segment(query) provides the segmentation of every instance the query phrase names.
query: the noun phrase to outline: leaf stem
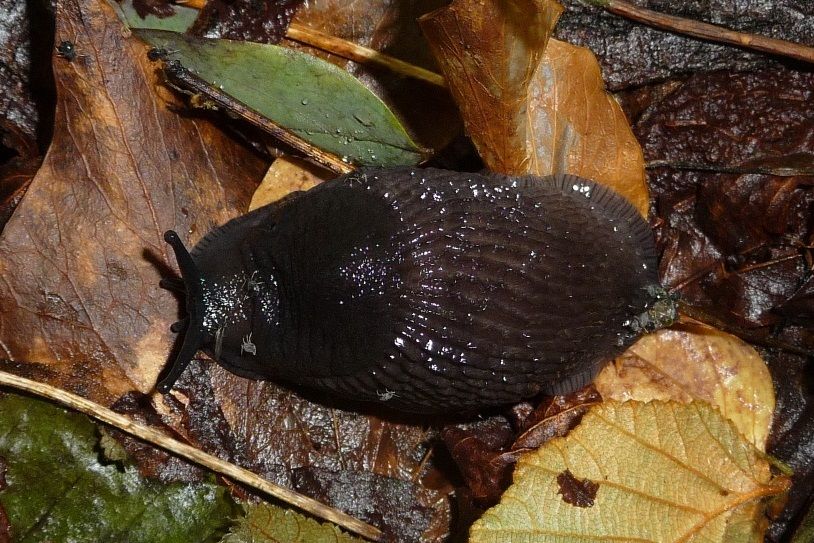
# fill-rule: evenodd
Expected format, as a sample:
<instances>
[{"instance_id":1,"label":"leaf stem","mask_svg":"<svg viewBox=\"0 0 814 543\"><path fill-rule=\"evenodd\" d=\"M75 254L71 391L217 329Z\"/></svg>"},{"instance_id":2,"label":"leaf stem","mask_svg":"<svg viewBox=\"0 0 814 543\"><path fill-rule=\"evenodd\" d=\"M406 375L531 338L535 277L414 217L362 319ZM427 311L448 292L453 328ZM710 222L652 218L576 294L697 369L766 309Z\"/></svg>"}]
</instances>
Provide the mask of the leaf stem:
<instances>
[{"instance_id":1,"label":"leaf stem","mask_svg":"<svg viewBox=\"0 0 814 543\"><path fill-rule=\"evenodd\" d=\"M52 400L172 453L253 488L322 519L330 521L348 530L374 541L381 541L382 533L376 528L347 514L287 488L276 485L243 468L228 462L167 436L163 433L147 426L138 423L122 415L82 397L44 383L36 382L0 370L0 384L24 391Z\"/></svg>"},{"instance_id":2,"label":"leaf stem","mask_svg":"<svg viewBox=\"0 0 814 543\"><path fill-rule=\"evenodd\" d=\"M302 43L362 64L374 64L388 69L396 73L415 78L440 87L446 88L446 82L442 75L363 46L319 31L297 23L291 23L285 37L291 40Z\"/></svg>"},{"instance_id":3,"label":"leaf stem","mask_svg":"<svg viewBox=\"0 0 814 543\"><path fill-rule=\"evenodd\" d=\"M657 28L715 42L725 43L776 55L792 58L808 63L814 63L814 48L796 43L760 35L734 31L720 26L662 13L636 6L625 0L584 0L586 3L597 6L617 15Z\"/></svg>"}]
</instances>

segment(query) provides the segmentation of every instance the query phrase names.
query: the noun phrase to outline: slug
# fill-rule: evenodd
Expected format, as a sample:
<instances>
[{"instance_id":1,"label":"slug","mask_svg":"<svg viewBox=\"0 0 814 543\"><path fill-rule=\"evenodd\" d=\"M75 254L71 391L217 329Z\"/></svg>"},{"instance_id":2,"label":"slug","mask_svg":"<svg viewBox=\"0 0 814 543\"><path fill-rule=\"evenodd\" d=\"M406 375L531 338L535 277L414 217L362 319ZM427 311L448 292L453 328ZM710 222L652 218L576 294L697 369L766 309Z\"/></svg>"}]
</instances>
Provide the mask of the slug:
<instances>
[{"instance_id":1,"label":"slug","mask_svg":"<svg viewBox=\"0 0 814 543\"><path fill-rule=\"evenodd\" d=\"M187 319L173 325L174 332L186 328L181 350L157 388L168 392L198 349L204 349L229 371L251 378L275 379L356 400L380 402L408 411L429 412L507 404L541 393L568 393L589 383L604 363L619 353L643 331L656 327L650 317L653 304L664 298L658 281L653 233L631 204L607 187L570 175L517 177L407 168L354 172L236 218L207 234L189 254L176 233L169 230L164 237L174 250L186 291Z\"/></svg>"}]
</instances>

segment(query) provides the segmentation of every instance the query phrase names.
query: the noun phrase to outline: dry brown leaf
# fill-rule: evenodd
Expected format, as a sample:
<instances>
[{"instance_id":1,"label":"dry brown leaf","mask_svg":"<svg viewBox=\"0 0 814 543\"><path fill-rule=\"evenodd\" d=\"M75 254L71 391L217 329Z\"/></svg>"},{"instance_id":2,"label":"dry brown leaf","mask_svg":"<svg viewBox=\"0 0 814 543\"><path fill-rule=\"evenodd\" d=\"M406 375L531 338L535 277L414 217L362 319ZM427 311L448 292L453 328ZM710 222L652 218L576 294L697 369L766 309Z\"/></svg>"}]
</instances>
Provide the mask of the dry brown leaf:
<instances>
[{"instance_id":1,"label":"dry brown leaf","mask_svg":"<svg viewBox=\"0 0 814 543\"><path fill-rule=\"evenodd\" d=\"M466 128L488 168L504 173L545 175L562 172L583 176L610 186L625 196L646 216L649 203L642 151L619 104L606 92L597 61L589 50L548 38L562 7L553 0L529 0L500 3L477 0L455 0L451 5L422 18L421 23L463 116Z\"/></svg>"},{"instance_id":2,"label":"dry brown leaf","mask_svg":"<svg viewBox=\"0 0 814 543\"><path fill-rule=\"evenodd\" d=\"M675 400L686 403L697 400L716 405L757 448L765 450L775 404L774 390L769 370L756 350L736 337L712 328L697 326L661 330L642 338L602 371L594 382L604 400L627 401Z\"/></svg>"},{"instance_id":3,"label":"dry brown leaf","mask_svg":"<svg viewBox=\"0 0 814 543\"><path fill-rule=\"evenodd\" d=\"M255 191L249 206L249 211L253 210L276 201L292 192L299 191L305 191L315 186L321 182L337 176L332 172L314 165L304 160L290 156L281 156L272 163L262 181Z\"/></svg>"},{"instance_id":4,"label":"dry brown leaf","mask_svg":"<svg viewBox=\"0 0 814 543\"><path fill-rule=\"evenodd\" d=\"M178 315L178 299L157 286L162 275L168 275L174 262L161 238L164 230L174 227L192 242L245 207L254 181L262 175L262 162L205 121L177 116L156 93L162 82L146 56L147 48L128 34L106 2L95 0L67 0L58 3L56 41L72 40L77 54L73 60L54 56L54 71L58 96L53 141L44 162L0 238L0 354L8 358L47 366L51 383L106 403L131 390L150 391L168 356L174 337L167 327Z\"/></svg>"},{"instance_id":5,"label":"dry brown leaf","mask_svg":"<svg viewBox=\"0 0 814 543\"><path fill-rule=\"evenodd\" d=\"M228 441L223 446L239 451L241 463L254 471L376 525L393 540L440 542L447 537L450 524L449 488L427 488L424 477L440 475L427 459L431 452L432 435L420 425L421 417L406 418L406 422L391 421L360 412L360 406L335 403L330 406L308 400L274 383L241 378L217 366L211 366L210 373L217 412L207 415L205 407L191 406L198 416L209 419L199 422L194 432L198 433L214 421L228 428Z\"/></svg>"}]
</instances>

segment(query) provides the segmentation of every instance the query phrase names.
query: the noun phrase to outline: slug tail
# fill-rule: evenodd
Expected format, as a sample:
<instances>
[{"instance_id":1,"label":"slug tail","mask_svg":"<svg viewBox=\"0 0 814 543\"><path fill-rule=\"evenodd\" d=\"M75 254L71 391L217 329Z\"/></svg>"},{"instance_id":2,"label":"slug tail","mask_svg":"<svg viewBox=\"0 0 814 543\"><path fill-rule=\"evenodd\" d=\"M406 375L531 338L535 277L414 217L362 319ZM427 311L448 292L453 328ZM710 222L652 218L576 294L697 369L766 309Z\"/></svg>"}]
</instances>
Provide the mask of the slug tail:
<instances>
[{"instance_id":1,"label":"slug tail","mask_svg":"<svg viewBox=\"0 0 814 543\"><path fill-rule=\"evenodd\" d=\"M204 314L202 277L194 261L176 232L169 230L164 235L164 239L173 248L182 277L186 293L187 318L173 325L172 330L177 332L180 324L186 324L184 340L180 350L164 376L156 385L156 389L164 394L170 390L189 364L195 354L201 346L205 337L205 331L202 325L203 314Z\"/></svg>"}]
</instances>

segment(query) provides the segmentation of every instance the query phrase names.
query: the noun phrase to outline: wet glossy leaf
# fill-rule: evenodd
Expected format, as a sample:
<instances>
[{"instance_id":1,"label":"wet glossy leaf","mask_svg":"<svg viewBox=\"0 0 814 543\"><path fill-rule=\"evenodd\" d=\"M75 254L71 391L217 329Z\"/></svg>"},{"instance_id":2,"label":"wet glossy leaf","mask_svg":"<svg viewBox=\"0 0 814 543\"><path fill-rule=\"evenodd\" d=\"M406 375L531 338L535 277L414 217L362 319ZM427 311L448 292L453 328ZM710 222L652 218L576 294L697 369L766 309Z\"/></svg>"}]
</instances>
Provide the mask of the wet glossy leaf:
<instances>
[{"instance_id":1,"label":"wet glossy leaf","mask_svg":"<svg viewBox=\"0 0 814 543\"><path fill-rule=\"evenodd\" d=\"M8 518L12 540L18 542L57 541L91 542L100 541L122 541L152 543L179 541L212 541L226 528L235 509L224 488L211 483L165 485L143 479L135 467L121 467L117 464L99 462L97 427L84 416L67 412L48 403L14 395L6 395L0 399L0 454L4 462L5 485L0 494L0 502Z\"/></svg>"},{"instance_id":2,"label":"wet glossy leaf","mask_svg":"<svg viewBox=\"0 0 814 543\"><path fill-rule=\"evenodd\" d=\"M693 327L681 327L661 330L642 338L602 371L595 381L596 388L605 400L628 401L674 400L685 403L698 400L715 405L725 417L731 420L743 435L761 450L765 449L775 407L774 387L768 368L756 350L736 337L701 325Z\"/></svg>"},{"instance_id":3,"label":"wet glossy leaf","mask_svg":"<svg viewBox=\"0 0 814 543\"><path fill-rule=\"evenodd\" d=\"M120 2L116 0L111 0L111 4L116 8L123 21L132 29L153 29L177 32L184 32L192 26L198 16L199 10L180 5L166 6L168 11L173 12L161 16L151 13L145 13L143 17L136 8L133 0L124 0Z\"/></svg>"},{"instance_id":4,"label":"wet glossy leaf","mask_svg":"<svg viewBox=\"0 0 814 543\"><path fill-rule=\"evenodd\" d=\"M198 19L189 31L191 35L203 37L276 44L284 37L291 19L304 2L304 0L276 0L272 2L259 2L255 0L208 0L202 8Z\"/></svg>"},{"instance_id":5,"label":"wet glossy leaf","mask_svg":"<svg viewBox=\"0 0 814 543\"><path fill-rule=\"evenodd\" d=\"M271 120L320 148L361 166L391 166L417 164L422 158L421 151L412 141L401 124L386 105L348 73L325 61L298 51L271 45L189 37L181 34L147 30L137 32L148 43L171 52L168 59L180 61L184 67Z\"/></svg>"},{"instance_id":6,"label":"wet glossy leaf","mask_svg":"<svg viewBox=\"0 0 814 543\"><path fill-rule=\"evenodd\" d=\"M444 541L449 529L449 486L440 487L427 483L424 478L443 477L433 465L431 451L434 431L420 426L426 418L402 414L395 420L363 412L364 406L343 402L320 395L308 395L315 401L310 401L275 383L244 379L212 364L204 375L190 375L188 388L181 383L183 394L189 398L187 427L193 435L206 441L211 449L237 452L240 463L280 484L288 486L382 528L388 538L409 541Z\"/></svg>"},{"instance_id":7,"label":"wet glossy leaf","mask_svg":"<svg viewBox=\"0 0 814 543\"><path fill-rule=\"evenodd\" d=\"M642 152L617 101L605 91L598 64L589 50L548 38L562 8L553 0L529 0L499 3L485 3L472 0L456 0L447 8L439 10L422 19L422 25L464 118L467 130L489 169L512 174L531 173L545 175L562 172L583 176L610 186L625 196L646 216L649 203Z\"/></svg>"},{"instance_id":8,"label":"wet glossy leaf","mask_svg":"<svg viewBox=\"0 0 814 543\"><path fill-rule=\"evenodd\" d=\"M267 504L247 505L247 512L220 542L223 543L362 543L364 540L353 537L341 531L334 525L327 523L321 523L290 510Z\"/></svg>"},{"instance_id":9,"label":"wet glossy leaf","mask_svg":"<svg viewBox=\"0 0 814 543\"><path fill-rule=\"evenodd\" d=\"M439 70L425 37L418 26L417 18L446 4L449 0L357 0L339 3L334 0L310 0L296 14L293 23L320 31L349 41L435 72ZM355 63L333 54L285 39L283 44L305 50L345 69L386 102L404 124L410 134L420 146L440 151L464 130L458 109L446 89L372 65Z\"/></svg>"},{"instance_id":10,"label":"wet glossy leaf","mask_svg":"<svg viewBox=\"0 0 814 543\"><path fill-rule=\"evenodd\" d=\"M498 504L473 525L470 535L473 543L515 541L552 543L584 540L659 541L756 542L762 540L764 503L763 498L784 493L790 483L785 477L772 478L769 464L762 452L742 439L735 427L709 405L698 402L686 405L671 403L606 402L588 411L579 426L565 437L552 440L536 451L521 458L515 471L514 482Z\"/></svg>"}]
</instances>

